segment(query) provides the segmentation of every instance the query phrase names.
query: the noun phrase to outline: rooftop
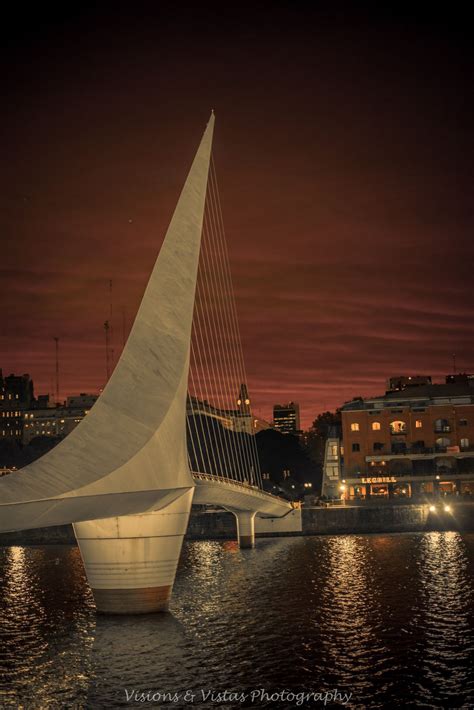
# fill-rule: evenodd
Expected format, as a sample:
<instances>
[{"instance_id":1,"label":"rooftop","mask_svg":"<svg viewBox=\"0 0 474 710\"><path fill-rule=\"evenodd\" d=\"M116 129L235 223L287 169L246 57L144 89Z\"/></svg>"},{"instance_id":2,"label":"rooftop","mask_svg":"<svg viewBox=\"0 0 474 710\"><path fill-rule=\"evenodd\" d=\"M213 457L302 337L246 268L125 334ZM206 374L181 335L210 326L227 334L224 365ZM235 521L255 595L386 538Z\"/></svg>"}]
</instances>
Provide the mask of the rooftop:
<instances>
[{"instance_id":1,"label":"rooftop","mask_svg":"<svg viewBox=\"0 0 474 710\"><path fill-rule=\"evenodd\" d=\"M383 395L373 397L359 398L346 403L341 407L341 411L381 408L395 406L426 406L433 404L453 403L458 404L474 404L474 381L467 383L425 384L407 387L403 390L387 392Z\"/></svg>"}]
</instances>

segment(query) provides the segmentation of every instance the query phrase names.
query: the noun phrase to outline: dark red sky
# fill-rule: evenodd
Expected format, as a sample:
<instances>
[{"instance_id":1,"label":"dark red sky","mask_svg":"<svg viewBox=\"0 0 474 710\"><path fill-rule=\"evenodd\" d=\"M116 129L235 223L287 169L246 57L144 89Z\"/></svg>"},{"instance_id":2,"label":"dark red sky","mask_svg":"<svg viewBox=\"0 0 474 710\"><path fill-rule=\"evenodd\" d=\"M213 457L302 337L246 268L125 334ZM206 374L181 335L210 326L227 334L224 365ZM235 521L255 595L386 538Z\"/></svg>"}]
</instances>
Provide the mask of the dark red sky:
<instances>
[{"instance_id":1,"label":"dark red sky","mask_svg":"<svg viewBox=\"0 0 474 710\"><path fill-rule=\"evenodd\" d=\"M98 390L105 378L103 322L108 316L108 279L113 278L116 346L121 343L121 307L132 320L211 107L217 112L215 152L251 393L257 412L269 419L273 403L292 399L300 402L305 426L322 410L335 407L355 395L381 394L388 376L403 373L442 373L450 371L454 351L460 369L474 370L473 277L473 175L472 54L468 18L376 14L306 12L297 4L226 5L160 10L138 2L130 15L118 4L109 13L83 10L60 17L12 15L3 30L1 138L1 304L0 365L4 372L30 372L38 392L51 390L54 377L54 334L61 338L61 394Z\"/></svg>"}]
</instances>

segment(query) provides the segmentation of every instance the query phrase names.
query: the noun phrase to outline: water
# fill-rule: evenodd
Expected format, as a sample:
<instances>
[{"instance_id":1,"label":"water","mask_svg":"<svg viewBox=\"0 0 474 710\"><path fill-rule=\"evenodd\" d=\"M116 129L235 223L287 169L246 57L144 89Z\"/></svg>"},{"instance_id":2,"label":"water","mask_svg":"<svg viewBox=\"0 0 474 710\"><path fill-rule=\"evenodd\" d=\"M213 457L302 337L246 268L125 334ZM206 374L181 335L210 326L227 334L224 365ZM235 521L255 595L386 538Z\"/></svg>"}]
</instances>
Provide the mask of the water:
<instances>
[{"instance_id":1,"label":"water","mask_svg":"<svg viewBox=\"0 0 474 710\"><path fill-rule=\"evenodd\" d=\"M474 708L474 666L473 596L474 534L434 533L260 539L256 550L240 551L234 542L186 542L174 591L171 614L140 617L97 617L76 547L0 548L0 707L55 708L64 707L95 708L148 707L154 703L127 701L126 689L176 694L175 702L155 702L155 706L182 708L187 707L296 707L297 699L251 700L204 701L202 692L264 690L269 694L285 690L324 692L333 689L352 694L347 707L360 708L418 707L425 708ZM301 707L324 707L311 699Z\"/></svg>"}]
</instances>

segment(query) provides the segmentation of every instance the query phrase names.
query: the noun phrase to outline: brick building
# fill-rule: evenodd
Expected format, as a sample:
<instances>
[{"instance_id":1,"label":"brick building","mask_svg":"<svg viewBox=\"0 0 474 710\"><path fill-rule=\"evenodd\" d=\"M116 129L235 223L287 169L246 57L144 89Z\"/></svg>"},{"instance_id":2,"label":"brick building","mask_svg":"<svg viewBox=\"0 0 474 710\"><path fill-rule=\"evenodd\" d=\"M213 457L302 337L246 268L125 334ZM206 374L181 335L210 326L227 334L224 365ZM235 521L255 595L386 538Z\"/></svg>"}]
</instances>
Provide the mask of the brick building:
<instances>
[{"instance_id":1,"label":"brick building","mask_svg":"<svg viewBox=\"0 0 474 710\"><path fill-rule=\"evenodd\" d=\"M429 378L392 378L390 382L393 388L383 396L353 400L342 407L342 431L344 460L341 487L344 497L349 500L376 496L385 497L409 497L430 494L474 495L474 378L468 375L448 376L445 384L432 384Z\"/></svg>"}]
</instances>

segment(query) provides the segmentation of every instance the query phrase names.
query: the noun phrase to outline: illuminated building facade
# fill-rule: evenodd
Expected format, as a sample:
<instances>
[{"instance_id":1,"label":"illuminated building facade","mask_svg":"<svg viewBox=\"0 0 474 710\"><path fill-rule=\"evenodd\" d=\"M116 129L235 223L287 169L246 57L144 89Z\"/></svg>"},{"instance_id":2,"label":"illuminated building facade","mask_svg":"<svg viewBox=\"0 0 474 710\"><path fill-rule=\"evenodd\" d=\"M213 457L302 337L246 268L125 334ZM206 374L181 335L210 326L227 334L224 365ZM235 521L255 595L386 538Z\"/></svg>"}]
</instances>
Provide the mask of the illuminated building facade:
<instances>
[{"instance_id":1,"label":"illuminated building facade","mask_svg":"<svg viewBox=\"0 0 474 710\"><path fill-rule=\"evenodd\" d=\"M4 378L0 369L0 440L21 441L23 429L23 413L25 409L29 408L33 400L33 382L28 374L18 376L12 374Z\"/></svg>"},{"instance_id":2,"label":"illuminated building facade","mask_svg":"<svg viewBox=\"0 0 474 710\"><path fill-rule=\"evenodd\" d=\"M58 406L50 405L48 396L42 396L33 402L33 407L22 413L23 417L23 429L22 442L27 446L35 437L65 438L87 414L99 396L82 393L80 395L68 397L65 406Z\"/></svg>"},{"instance_id":3,"label":"illuminated building facade","mask_svg":"<svg viewBox=\"0 0 474 710\"><path fill-rule=\"evenodd\" d=\"M273 416L274 428L284 434L298 434L300 431L300 421L299 404L290 401L287 405L279 405L281 404L274 405L273 412Z\"/></svg>"},{"instance_id":4,"label":"illuminated building facade","mask_svg":"<svg viewBox=\"0 0 474 710\"><path fill-rule=\"evenodd\" d=\"M236 401L237 409L226 409L215 407L206 401L202 401L194 396L188 396L187 403L187 416L205 415L216 420L226 429L236 432L251 434L255 434L263 430L270 428L270 424L261 418L252 415L247 387L245 384L242 384Z\"/></svg>"},{"instance_id":5,"label":"illuminated building facade","mask_svg":"<svg viewBox=\"0 0 474 710\"><path fill-rule=\"evenodd\" d=\"M446 378L446 384L433 384L425 382L390 389L384 396L354 400L341 407L344 462L341 483L341 491L346 499L363 499L371 497L409 497L430 494L474 495L474 378L464 375L452 382L452 376Z\"/></svg>"}]
</instances>

